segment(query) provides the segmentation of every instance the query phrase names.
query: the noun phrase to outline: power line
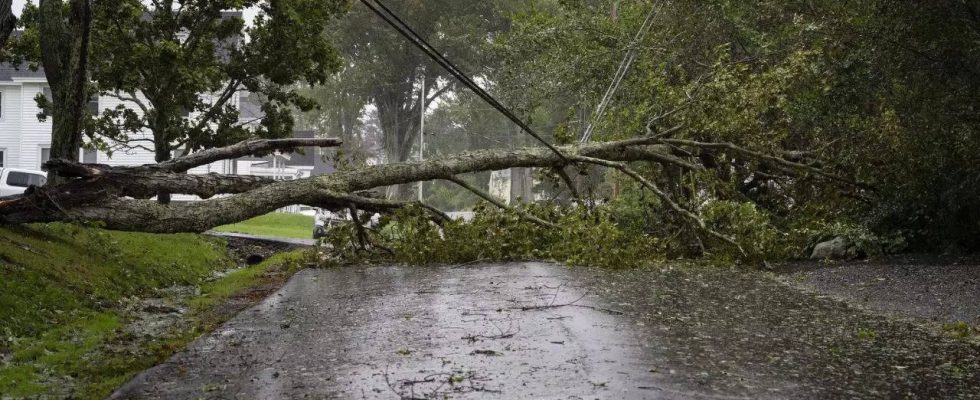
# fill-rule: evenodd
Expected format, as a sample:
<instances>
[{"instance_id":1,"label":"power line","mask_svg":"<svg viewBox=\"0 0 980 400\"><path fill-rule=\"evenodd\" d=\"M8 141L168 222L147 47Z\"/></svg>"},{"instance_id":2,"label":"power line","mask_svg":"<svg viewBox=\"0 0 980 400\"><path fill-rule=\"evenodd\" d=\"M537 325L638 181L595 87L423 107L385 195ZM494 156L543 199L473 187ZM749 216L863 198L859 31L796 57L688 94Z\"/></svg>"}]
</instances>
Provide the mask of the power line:
<instances>
[{"instance_id":1,"label":"power line","mask_svg":"<svg viewBox=\"0 0 980 400\"><path fill-rule=\"evenodd\" d=\"M464 85L516 124L525 132L533 137L559 156L562 160L569 161L555 146L546 141L527 124L487 92L445 57L391 10L379 0L361 0L362 3L412 43Z\"/></svg>"},{"instance_id":2,"label":"power line","mask_svg":"<svg viewBox=\"0 0 980 400\"><path fill-rule=\"evenodd\" d=\"M645 36L653 24L654 15L659 10L661 3L650 11L630 45L626 55L619 66L613 80L596 109L593 119L589 123L579 142L586 143L590 141L596 124L603 116L611 101L636 57L636 48Z\"/></svg>"}]
</instances>

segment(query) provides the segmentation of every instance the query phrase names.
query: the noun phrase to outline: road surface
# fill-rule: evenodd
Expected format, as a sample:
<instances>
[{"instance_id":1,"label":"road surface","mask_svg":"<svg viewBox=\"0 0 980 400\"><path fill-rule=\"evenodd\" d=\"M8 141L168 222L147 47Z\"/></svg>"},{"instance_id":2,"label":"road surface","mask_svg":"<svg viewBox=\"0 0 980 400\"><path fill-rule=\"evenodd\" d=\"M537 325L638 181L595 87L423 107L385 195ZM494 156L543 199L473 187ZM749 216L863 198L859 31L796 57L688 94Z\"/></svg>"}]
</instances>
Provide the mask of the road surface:
<instances>
[{"instance_id":1,"label":"road surface","mask_svg":"<svg viewBox=\"0 0 980 400\"><path fill-rule=\"evenodd\" d=\"M659 398L795 398L968 397L980 395L980 347L967 341L940 336L922 326L906 321L875 315L833 299L804 292L767 274L729 270L672 268L622 271L567 267L538 263L431 267L357 267L301 271L277 294L240 315L161 365L143 373L115 393L113 398L193 398L240 399L315 398L421 399L440 398L654 399Z\"/></svg>"}]
</instances>

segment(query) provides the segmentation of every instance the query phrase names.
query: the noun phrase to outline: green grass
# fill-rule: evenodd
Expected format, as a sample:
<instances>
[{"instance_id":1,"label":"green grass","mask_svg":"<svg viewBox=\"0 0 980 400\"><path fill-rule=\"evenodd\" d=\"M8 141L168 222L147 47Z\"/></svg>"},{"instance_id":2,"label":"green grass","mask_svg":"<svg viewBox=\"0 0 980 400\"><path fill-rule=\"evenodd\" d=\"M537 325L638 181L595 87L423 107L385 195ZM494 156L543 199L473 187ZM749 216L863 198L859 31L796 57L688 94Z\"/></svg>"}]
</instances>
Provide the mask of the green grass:
<instances>
[{"instance_id":1,"label":"green grass","mask_svg":"<svg viewBox=\"0 0 980 400\"><path fill-rule=\"evenodd\" d=\"M12 227L0 227L0 294L0 336L39 336L52 326L61 326L82 316L116 305L122 297L144 294L158 288L179 285L192 285L211 275L213 271L226 269L233 265L228 257L224 241L195 234L161 235L120 232L57 223ZM0 351L5 343L0 338Z\"/></svg>"},{"instance_id":2,"label":"green grass","mask_svg":"<svg viewBox=\"0 0 980 400\"><path fill-rule=\"evenodd\" d=\"M288 253L276 256L256 266L234 271L221 280L205 282L214 272L234 267L223 240L193 234L163 235L117 232L59 223L0 228L0 361L0 397L103 398L138 372L163 360L201 334L227 319L230 315L213 311L220 302L255 286L279 279L296 270L305 253ZM133 296L154 296L157 289L175 285L192 285L202 288L202 297L190 300L191 312L187 320L168 337L149 338L126 333L127 316L120 305L123 298Z\"/></svg>"},{"instance_id":3,"label":"green grass","mask_svg":"<svg viewBox=\"0 0 980 400\"><path fill-rule=\"evenodd\" d=\"M289 275L298 270L303 260L308 257L307 249L277 254L254 266L233 271L222 279L207 283L201 286L201 296L191 299L188 304L196 311L203 312L213 305L236 295L248 289L263 284L271 270L275 269Z\"/></svg>"},{"instance_id":4,"label":"green grass","mask_svg":"<svg viewBox=\"0 0 980 400\"><path fill-rule=\"evenodd\" d=\"M313 234L314 218L309 216L298 214L276 213L272 213L235 224L215 228L214 230L219 232L240 233L262 236L290 238L305 239L311 239Z\"/></svg>"}]
</instances>

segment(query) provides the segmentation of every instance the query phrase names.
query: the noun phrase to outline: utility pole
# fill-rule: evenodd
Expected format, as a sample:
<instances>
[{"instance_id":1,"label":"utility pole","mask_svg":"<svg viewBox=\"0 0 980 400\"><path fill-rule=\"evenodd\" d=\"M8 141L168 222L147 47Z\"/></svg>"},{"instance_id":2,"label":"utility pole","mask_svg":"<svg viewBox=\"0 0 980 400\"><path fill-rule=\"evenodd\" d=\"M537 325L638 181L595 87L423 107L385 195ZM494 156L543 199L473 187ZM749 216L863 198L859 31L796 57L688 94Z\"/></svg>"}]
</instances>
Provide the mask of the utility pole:
<instances>
[{"instance_id":1,"label":"utility pole","mask_svg":"<svg viewBox=\"0 0 980 400\"><path fill-rule=\"evenodd\" d=\"M425 77L423 76L420 93L420 121L419 144L419 162L424 161L424 146L425 144L424 139L425 117L426 108L425 99L425 88L426 86ZM418 181L418 197L419 203L423 201L424 181Z\"/></svg>"}]
</instances>

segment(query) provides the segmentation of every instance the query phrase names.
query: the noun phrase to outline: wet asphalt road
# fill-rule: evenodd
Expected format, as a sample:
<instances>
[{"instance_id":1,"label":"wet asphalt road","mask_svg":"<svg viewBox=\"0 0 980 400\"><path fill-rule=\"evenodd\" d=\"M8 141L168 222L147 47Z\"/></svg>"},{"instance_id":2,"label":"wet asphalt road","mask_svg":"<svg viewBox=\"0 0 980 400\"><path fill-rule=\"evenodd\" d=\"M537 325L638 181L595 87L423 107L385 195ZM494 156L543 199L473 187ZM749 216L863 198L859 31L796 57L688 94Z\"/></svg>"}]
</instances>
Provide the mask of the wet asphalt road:
<instances>
[{"instance_id":1,"label":"wet asphalt road","mask_svg":"<svg viewBox=\"0 0 980 400\"><path fill-rule=\"evenodd\" d=\"M317 398L500 398L590 399L703 398L971 397L980 394L979 346L943 338L909 323L869 314L835 300L803 292L761 274L728 271L670 270L617 271L573 268L537 263L442 267L380 267L309 270L297 274L279 293L243 313L162 365L145 372L115 393L114 398L221 398L238 399Z\"/></svg>"}]
</instances>

